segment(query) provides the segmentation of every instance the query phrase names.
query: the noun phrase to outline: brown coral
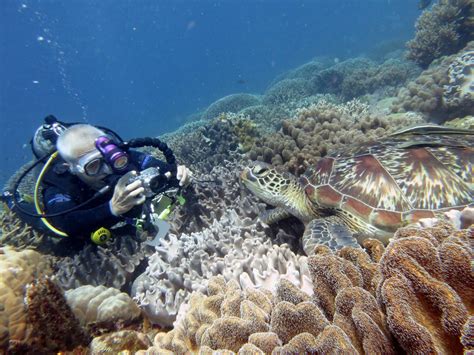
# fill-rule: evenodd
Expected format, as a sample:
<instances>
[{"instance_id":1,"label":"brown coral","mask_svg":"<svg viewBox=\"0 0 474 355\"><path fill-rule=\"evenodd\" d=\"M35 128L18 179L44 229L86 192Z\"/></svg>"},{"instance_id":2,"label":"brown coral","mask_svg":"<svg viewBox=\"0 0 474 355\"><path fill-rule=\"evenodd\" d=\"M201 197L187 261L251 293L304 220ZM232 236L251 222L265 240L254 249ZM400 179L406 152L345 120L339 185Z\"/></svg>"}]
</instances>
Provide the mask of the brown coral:
<instances>
[{"instance_id":1,"label":"brown coral","mask_svg":"<svg viewBox=\"0 0 474 355\"><path fill-rule=\"evenodd\" d=\"M26 338L12 343L10 349L13 353L18 349L27 349L27 351L32 353L53 352L71 350L78 346L87 346L90 341L90 337L82 328L78 320L68 305L61 289L49 278L44 277L27 286L25 299L27 327L27 334Z\"/></svg>"},{"instance_id":2,"label":"brown coral","mask_svg":"<svg viewBox=\"0 0 474 355\"><path fill-rule=\"evenodd\" d=\"M236 282L227 282L221 277L210 279L207 296L196 293L191 297L190 309L173 331L157 335L150 353L172 351L179 353L194 351L204 354L219 353L271 353L275 354L330 353L336 351L353 354L360 353L397 353L403 351L410 353L459 353L472 347L472 318L468 319L468 311L472 313L472 291L474 287L471 267L472 250L468 247L472 231L455 229L444 221L430 228L407 227L398 231L386 249L374 239L365 242L368 252L359 249L345 248L335 253L323 246L315 247L315 254L308 258L308 266L312 277L314 294L311 299L284 279L280 280L273 295L253 289L241 289Z\"/></svg>"},{"instance_id":3,"label":"brown coral","mask_svg":"<svg viewBox=\"0 0 474 355\"><path fill-rule=\"evenodd\" d=\"M380 297L386 308L388 326L404 349L411 353L429 352L450 353L461 351L462 347L459 341L462 327L468 317L468 312L462 300L452 287L448 285L443 277L443 264L437 249L429 239L421 237L409 237L395 240L390 244L380 262L383 279L380 285Z\"/></svg>"},{"instance_id":4,"label":"brown coral","mask_svg":"<svg viewBox=\"0 0 474 355\"><path fill-rule=\"evenodd\" d=\"M450 118L461 117L467 115L472 114L472 103L473 99L472 90L467 89L472 81L472 65L471 54L474 49L474 42L469 42L461 52L444 58L421 73L415 80L408 83L406 87L401 89L398 94L397 98L393 103L392 112L402 112L413 111L420 112L428 116L432 120L440 121L444 122Z\"/></svg>"},{"instance_id":5,"label":"brown coral","mask_svg":"<svg viewBox=\"0 0 474 355\"><path fill-rule=\"evenodd\" d=\"M430 9L424 11L417 21L415 38L407 43L408 51L407 57L426 68L433 60L442 56L454 53L461 48L470 40L474 38L473 32L474 28L472 22L474 14L474 8L471 0L442 0Z\"/></svg>"},{"instance_id":6,"label":"brown coral","mask_svg":"<svg viewBox=\"0 0 474 355\"><path fill-rule=\"evenodd\" d=\"M356 143L369 142L407 125L422 122L420 118L414 115L401 114L382 117L369 112L369 106L355 100L339 105L322 100L315 104L297 110L296 116L292 119L282 121L282 131L261 138L248 153L249 159L263 161L276 166L283 166L286 170L298 175L304 172L310 166L314 165L320 158L343 148L349 143Z\"/></svg>"}]
</instances>

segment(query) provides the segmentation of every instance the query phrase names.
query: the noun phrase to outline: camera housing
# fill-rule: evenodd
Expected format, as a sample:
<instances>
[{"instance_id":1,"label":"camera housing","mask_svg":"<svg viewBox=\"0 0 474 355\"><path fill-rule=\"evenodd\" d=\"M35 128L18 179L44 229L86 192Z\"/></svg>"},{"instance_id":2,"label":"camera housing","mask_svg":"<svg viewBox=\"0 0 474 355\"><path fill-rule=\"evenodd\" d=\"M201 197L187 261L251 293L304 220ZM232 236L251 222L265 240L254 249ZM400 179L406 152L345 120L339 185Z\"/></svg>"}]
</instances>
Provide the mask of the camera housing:
<instances>
[{"instance_id":1,"label":"camera housing","mask_svg":"<svg viewBox=\"0 0 474 355\"><path fill-rule=\"evenodd\" d=\"M168 184L168 180L160 171L159 167L150 167L140 172L139 175L133 177L129 180L129 184L135 181L140 180L145 190L144 193L147 199L154 196L158 193Z\"/></svg>"}]
</instances>

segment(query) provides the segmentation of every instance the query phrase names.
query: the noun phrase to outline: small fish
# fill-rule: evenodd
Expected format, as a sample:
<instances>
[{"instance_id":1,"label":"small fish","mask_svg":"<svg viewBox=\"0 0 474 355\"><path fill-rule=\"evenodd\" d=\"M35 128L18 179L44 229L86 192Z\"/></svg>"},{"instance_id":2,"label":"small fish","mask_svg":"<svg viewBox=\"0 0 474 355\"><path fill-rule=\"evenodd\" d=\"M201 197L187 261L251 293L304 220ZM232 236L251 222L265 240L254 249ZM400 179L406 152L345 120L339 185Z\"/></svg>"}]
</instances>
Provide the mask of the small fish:
<instances>
[{"instance_id":1,"label":"small fish","mask_svg":"<svg viewBox=\"0 0 474 355\"><path fill-rule=\"evenodd\" d=\"M236 83L241 85L246 84L246 81L243 79L238 79L236 82Z\"/></svg>"},{"instance_id":2,"label":"small fish","mask_svg":"<svg viewBox=\"0 0 474 355\"><path fill-rule=\"evenodd\" d=\"M431 4L431 0L419 0L418 5L418 9L422 10L426 8Z\"/></svg>"}]
</instances>

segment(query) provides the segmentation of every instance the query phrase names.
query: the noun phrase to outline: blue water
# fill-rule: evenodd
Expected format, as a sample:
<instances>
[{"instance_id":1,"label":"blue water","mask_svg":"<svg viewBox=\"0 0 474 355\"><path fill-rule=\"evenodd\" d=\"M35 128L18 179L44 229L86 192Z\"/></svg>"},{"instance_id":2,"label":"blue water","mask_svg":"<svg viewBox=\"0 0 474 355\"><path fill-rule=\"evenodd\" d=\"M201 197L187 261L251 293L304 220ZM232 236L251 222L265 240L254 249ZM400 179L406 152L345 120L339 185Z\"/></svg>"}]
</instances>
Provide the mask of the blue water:
<instances>
[{"instance_id":1,"label":"blue water","mask_svg":"<svg viewBox=\"0 0 474 355\"><path fill-rule=\"evenodd\" d=\"M386 40L408 40L414 33L414 23L420 12L415 0L327 0L323 1L271 0L187 1L171 0L105 0L31 1L1 0L0 5L0 68L1 168L0 183L4 182L20 165L30 159L31 153L26 144L44 116L51 113L66 121L84 121L109 127L117 131L125 138L160 134L177 129L190 113L205 109L212 101L229 94L239 92L261 93L275 76L321 55L343 59L366 53L376 44Z\"/></svg>"}]
</instances>

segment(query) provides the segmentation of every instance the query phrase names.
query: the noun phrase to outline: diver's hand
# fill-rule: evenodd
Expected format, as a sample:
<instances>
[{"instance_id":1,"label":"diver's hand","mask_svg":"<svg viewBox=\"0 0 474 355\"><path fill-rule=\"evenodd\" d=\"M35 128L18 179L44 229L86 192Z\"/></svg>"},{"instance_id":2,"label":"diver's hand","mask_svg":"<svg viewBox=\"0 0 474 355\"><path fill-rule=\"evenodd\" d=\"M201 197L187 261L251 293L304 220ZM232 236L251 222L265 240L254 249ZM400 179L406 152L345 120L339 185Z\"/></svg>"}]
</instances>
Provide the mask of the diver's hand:
<instances>
[{"instance_id":1,"label":"diver's hand","mask_svg":"<svg viewBox=\"0 0 474 355\"><path fill-rule=\"evenodd\" d=\"M189 185L191 181L192 175L191 171L183 165L179 165L177 168L177 173L176 177L178 181L179 179L179 186L181 186L181 187Z\"/></svg>"},{"instance_id":2,"label":"diver's hand","mask_svg":"<svg viewBox=\"0 0 474 355\"><path fill-rule=\"evenodd\" d=\"M119 179L114 189L114 193L109 203L111 211L115 216L119 216L124 214L130 210L135 206L144 203L146 198L144 194L144 188L142 184L141 180L137 180L129 184L128 183L131 177L138 174L134 171L127 173Z\"/></svg>"}]
</instances>

